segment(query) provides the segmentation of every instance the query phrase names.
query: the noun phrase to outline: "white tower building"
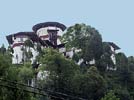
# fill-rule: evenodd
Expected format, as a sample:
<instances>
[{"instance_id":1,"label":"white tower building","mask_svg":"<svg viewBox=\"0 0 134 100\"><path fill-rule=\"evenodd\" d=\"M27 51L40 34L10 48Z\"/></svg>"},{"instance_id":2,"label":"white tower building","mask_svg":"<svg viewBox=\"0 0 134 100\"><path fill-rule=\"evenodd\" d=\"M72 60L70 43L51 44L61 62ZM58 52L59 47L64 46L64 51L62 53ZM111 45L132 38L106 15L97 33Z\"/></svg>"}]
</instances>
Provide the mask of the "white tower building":
<instances>
[{"instance_id":1,"label":"white tower building","mask_svg":"<svg viewBox=\"0 0 134 100\"><path fill-rule=\"evenodd\" d=\"M35 43L38 42L38 38L36 34L33 32L17 32L19 33L12 34L7 36L7 39L10 46L12 47L13 51L12 63L15 64L22 64L25 60L24 52L23 49L25 48L24 45L25 41L29 39L33 42L33 45L37 44ZM36 57L38 53L33 49L35 48L30 48L31 53L32 51L33 57L31 59L32 62Z\"/></svg>"},{"instance_id":2,"label":"white tower building","mask_svg":"<svg viewBox=\"0 0 134 100\"><path fill-rule=\"evenodd\" d=\"M59 41L59 37L63 34L63 32L66 28L66 26L60 23L56 22L46 22L44 23L40 23L33 26L33 31L35 32L20 32L6 36L7 39L9 44L12 48L14 52L13 51L12 63L15 64L21 64L25 61L26 57L25 57L23 49L26 47L24 47L25 45L25 41L29 39L33 43L34 47L29 49L32 53L33 57L31 58L31 62L32 62L37 58L35 57L39 54L38 53L35 48L36 48L37 44L38 43L39 43L44 47L50 46L54 48L60 48L64 46L64 44L61 44L60 39Z\"/></svg>"},{"instance_id":3,"label":"white tower building","mask_svg":"<svg viewBox=\"0 0 134 100\"><path fill-rule=\"evenodd\" d=\"M47 42L47 40L53 44L51 45L57 46L61 44L60 40L59 39L60 35L61 37L63 33L66 28L66 26L60 23L56 22L46 22L44 23L40 23L33 26L33 31L37 34L40 39Z\"/></svg>"}]
</instances>

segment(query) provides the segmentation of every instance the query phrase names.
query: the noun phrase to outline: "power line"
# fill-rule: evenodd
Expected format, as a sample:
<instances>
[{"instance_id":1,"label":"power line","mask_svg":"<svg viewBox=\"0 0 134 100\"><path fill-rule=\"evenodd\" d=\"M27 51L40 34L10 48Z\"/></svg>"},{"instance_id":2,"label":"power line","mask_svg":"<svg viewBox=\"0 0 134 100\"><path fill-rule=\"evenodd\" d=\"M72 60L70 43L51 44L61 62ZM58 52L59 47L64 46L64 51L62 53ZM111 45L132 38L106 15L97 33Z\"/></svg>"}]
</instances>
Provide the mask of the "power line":
<instances>
[{"instance_id":1,"label":"power line","mask_svg":"<svg viewBox=\"0 0 134 100\"><path fill-rule=\"evenodd\" d=\"M0 86L1 86L14 89L26 91L25 92L36 94L44 96L49 96L45 94L43 93L42 93L38 92L40 93L37 92L24 89L18 88L19 87L14 87L7 85L0 84ZM61 100L66 100L63 98L51 95L50 96L50 97L55 98L57 98Z\"/></svg>"},{"instance_id":2,"label":"power line","mask_svg":"<svg viewBox=\"0 0 134 100\"><path fill-rule=\"evenodd\" d=\"M23 91L35 94L38 94L44 96L49 96L53 98L59 98L61 100L71 99L72 100L72 99L75 100L87 100L79 97L78 97L70 95L64 93L56 92L50 90L46 90L44 91L43 89L35 87L30 86L23 83L19 83L14 81L9 80L0 78L0 80L5 82L10 83L10 87L9 85L1 84L0 85L0 86L4 86L5 87L19 90L23 90ZM11 84L16 85L24 86L26 88L31 88L31 91L26 89L22 89L15 86L16 87L12 86L11 85Z\"/></svg>"}]
</instances>

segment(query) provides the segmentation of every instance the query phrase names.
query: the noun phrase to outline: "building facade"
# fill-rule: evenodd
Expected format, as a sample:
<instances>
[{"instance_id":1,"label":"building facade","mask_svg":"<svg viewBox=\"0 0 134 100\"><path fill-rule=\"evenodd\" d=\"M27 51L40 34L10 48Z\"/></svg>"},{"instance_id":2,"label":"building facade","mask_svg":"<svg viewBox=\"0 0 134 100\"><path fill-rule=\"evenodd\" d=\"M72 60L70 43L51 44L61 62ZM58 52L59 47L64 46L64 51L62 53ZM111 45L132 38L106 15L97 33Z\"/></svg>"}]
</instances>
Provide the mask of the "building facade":
<instances>
[{"instance_id":1,"label":"building facade","mask_svg":"<svg viewBox=\"0 0 134 100\"><path fill-rule=\"evenodd\" d=\"M20 32L16 33L6 36L7 39L9 44L13 50L14 51L12 55L12 63L15 64L21 64L27 60L27 58L25 52L29 52L29 50L32 54L32 57L30 59L33 64L34 60L36 60L36 57L38 54L37 48L36 50L38 44L40 44L42 48L49 47L58 48L59 50L59 52L64 53L65 56L69 58L72 58L75 52L76 53L82 50L74 50L72 47L72 50L68 51L67 52L64 46L66 45L63 43L61 43L60 39L59 39L62 35L65 30L66 30L66 26L58 22L46 22L44 23L40 23L33 26L33 32ZM109 45L112 52L111 58L114 64L116 64L116 57L115 59L116 50L120 49L117 45L112 42L107 42ZM32 42L33 46L27 47L26 42L26 41L30 40ZM95 60L94 59L87 63L93 65L95 64ZM80 65L83 61L82 57L77 64Z\"/></svg>"},{"instance_id":2,"label":"building facade","mask_svg":"<svg viewBox=\"0 0 134 100\"><path fill-rule=\"evenodd\" d=\"M26 51L28 52L29 50L32 54L31 61L32 62L37 58L35 57L39 54L38 53L35 48L36 48L38 43L43 47L51 46L51 47L55 48L59 47L60 48L64 46L63 43L62 45L59 39L61 35L62 35L66 28L66 26L60 23L56 22L46 22L44 23L40 23L33 26L33 32L20 32L6 36L7 39L9 44L13 50L13 54L12 61L13 64L22 64L26 59L26 55L24 53L24 48L26 53ZM26 48L26 41L27 41L30 40L32 42L33 46L33 47Z\"/></svg>"}]
</instances>

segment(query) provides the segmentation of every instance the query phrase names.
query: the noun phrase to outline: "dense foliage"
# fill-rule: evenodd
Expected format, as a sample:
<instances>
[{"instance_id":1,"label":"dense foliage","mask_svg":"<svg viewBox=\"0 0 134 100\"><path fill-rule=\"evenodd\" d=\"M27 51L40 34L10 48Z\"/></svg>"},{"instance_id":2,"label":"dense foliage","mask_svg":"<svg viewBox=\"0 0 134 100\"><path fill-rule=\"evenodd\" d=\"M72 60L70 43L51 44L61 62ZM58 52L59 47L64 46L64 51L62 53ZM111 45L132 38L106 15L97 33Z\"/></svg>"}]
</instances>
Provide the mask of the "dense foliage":
<instances>
[{"instance_id":1,"label":"dense foliage","mask_svg":"<svg viewBox=\"0 0 134 100\"><path fill-rule=\"evenodd\" d=\"M67 58L61 53L59 53L57 49L50 48L42 49L40 44L37 44L37 48L34 48L32 41L28 40L25 43L25 47L22 49L24 53L24 57L27 57L27 60L22 63L24 64L18 65L12 65L11 60L13 51L10 46L7 50L3 45L0 49L0 100L59 100L61 98L55 99L50 96L53 93L57 93L64 94L68 95L65 100L79 100L79 98L83 98L85 100L134 100L134 56L126 57L124 53L120 52L116 54L116 64L114 64L111 58L113 52L112 51L109 44L107 42L103 42L100 33L94 28L90 26L83 24L77 24L68 28L66 33L62 36L61 41L66 42L66 50L72 50L73 47L74 54L72 58ZM38 49L39 55L36 60L40 64L35 63L31 64L30 59L32 55L30 51L30 48ZM40 93L42 92L36 93L35 89L33 91L23 85L31 86L42 89L48 95L44 96ZM81 60L84 60L80 64L76 64ZM94 64L89 63L94 59ZM38 73L42 73L39 76ZM51 93L47 92L51 90ZM16 84L20 83L21 85ZM80 50L77 52L75 51Z\"/></svg>"}]
</instances>

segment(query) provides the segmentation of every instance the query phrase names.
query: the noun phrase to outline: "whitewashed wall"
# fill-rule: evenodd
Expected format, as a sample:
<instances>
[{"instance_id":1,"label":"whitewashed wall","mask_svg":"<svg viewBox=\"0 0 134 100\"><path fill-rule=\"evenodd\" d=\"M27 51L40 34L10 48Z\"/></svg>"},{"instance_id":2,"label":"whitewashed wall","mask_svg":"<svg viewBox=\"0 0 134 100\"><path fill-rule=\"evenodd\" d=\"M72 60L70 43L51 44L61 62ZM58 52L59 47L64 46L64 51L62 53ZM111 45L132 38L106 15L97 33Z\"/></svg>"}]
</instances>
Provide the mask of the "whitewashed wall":
<instances>
[{"instance_id":1,"label":"whitewashed wall","mask_svg":"<svg viewBox=\"0 0 134 100\"><path fill-rule=\"evenodd\" d=\"M13 36L13 40L14 42L12 46L13 46L14 54L13 52L12 63L15 64L21 64L22 62L23 57L23 53L22 49L23 45L17 46L15 46L14 45L19 43L23 43L29 38L26 36L17 36L15 39ZM38 52L32 48L30 48L31 52L32 52L33 56L31 59L31 63L32 62L36 59L36 57L38 54Z\"/></svg>"},{"instance_id":2,"label":"whitewashed wall","mask_svg":"<svg viewBox=\"0 0 134 100\"><path fill-rule=\"evenodd\" d=\"M111 49L113 53L112 52L111 58L114 64L116 64L116 60L115 53L116 53L113 47L111 45L110 47Z\"/></svg>"},{"instance_id":3,"label":"whitewashed wall","mask_svg":"<svg viewBox=\"0 0 134 100\"><path fill-rule=\"evenodd\" d=\"M47 35L49 33L47 31L48 29L59 30L58 33L58 35L62 36L63 32L60 28L56 27L44 27L46 28L41 28L37 30L36 34L40 37L40 36Z\"/></svg>"},{"instance_id":4,"label":"whitewashed wall","mask_svg":"<svg viewBox=\"0 0 134 100\"><path fill-rule=\"evenodd\" d=\"M57 34L57 35L62 36L63 34L63 32L60 28L56 27L44 27L46 28L41 28L37 30L36 34L40 37L46 35L48 35L47 29L48 31L48 29L59 30ZM58 45L61 44L60 40L58 39L57 38L57 43ZM49 40L49 37L45 38L40 38L43 40Z\"/></svg>"},{"instance_id":5,"label":"whitewashed wall","mask_svg":"<svg viewBox=\"0 0 134 100\"><path fill-rule=\"evenodd\" d=\"M23 55L22 57L23 53L21 49L21 46L17 46L13 48L14 51L12 59L12 63L15 64L20 64L22 61Z\"/></svg>"}]
</instances>

